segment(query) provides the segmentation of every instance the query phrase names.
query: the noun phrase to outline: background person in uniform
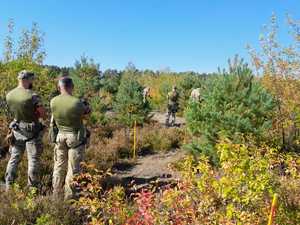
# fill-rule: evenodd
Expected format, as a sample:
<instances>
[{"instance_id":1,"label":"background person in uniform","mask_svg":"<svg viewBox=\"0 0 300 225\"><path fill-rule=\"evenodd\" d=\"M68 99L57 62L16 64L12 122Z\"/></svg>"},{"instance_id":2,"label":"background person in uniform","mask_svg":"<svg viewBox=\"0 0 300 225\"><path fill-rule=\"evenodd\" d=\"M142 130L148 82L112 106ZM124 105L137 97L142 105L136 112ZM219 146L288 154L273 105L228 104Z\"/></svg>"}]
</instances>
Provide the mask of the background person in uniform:
<instances>
[{"instance_id":1,"label":"background person in uniform","mask_svg":"<svg viewBox=\"0 0 300 225\"><path fill-rule=\"evenodd\" d=\"M167 111L166 126L173 126L175 123L176 118L176 114L178 110L179 106L178 102L179 100L179 94L176 86L173 86L172 89L172 91L168 93L167 97L168 103L167 107ZM171 120L172 119L170 124L170 116L171 118L172 116Z\"/></svg>"},{"instance_id":2,"label":"background person in uniform","mask_svg":"<svg viewBox=\"0 0 300 225\"><path fill-rule=\"evenodd\" d=\"M200 100L200 88L195 88L197 89L193 89L191 93L191 96L190 97L192 101L196 102L200 102L201 98Z\"/></svg>"},{"instance_id":3,"label":"background person in uniform","mask_svg":"<svg viewBox=\"0 0 300 225\"><path fill-rule=\"evenodd\" d=\"M6 181L6 189L8 190L16 178L17 168L25 150L27 151L28 165L28 186L36 188L39 183L40 158L42 151L42 135L43 125L39 122L39 118L46 119L46 113L44 107L41 105L39 96L32 91L34 75L33 73L23 70L18 75L18 86L7 94L6 99L8 107L14 118L10 125L10 129L12 130L12 136L10 151L11 155L7 166L5 179Z\"/></svg>"},{"instance_id":4,"label":"background person in uniform","mask_svg":"<svg viewBox=\"0 0 300 225\"><path fill-rule=\"evenodd\" d=\"M71 78L67 77L60 79L58 83L61 94L52 99L50 104L52 115L58 129L58 133L56 139L54 154L53 190L54 195L58 197L65 193L64 197L67 199L73 198L75 193L71 185L74 175L78 174L80 169L80 164L83 160L87 138L87 131L83 123L83 116L91 112L87 103L80 100L72 95L73 89L73 83Z\"/></svg>"},{"instance_id":5,"label":"background person in uniform","mask_svg":"<svg viewBox=\"0 0 300 225\"><path fill-rule=\"evenodd\" d=\"M146 103L147 103L149 98L150 98L150 87L145 87L143 90L143 102Z\"/></svg>"}]
</instances>

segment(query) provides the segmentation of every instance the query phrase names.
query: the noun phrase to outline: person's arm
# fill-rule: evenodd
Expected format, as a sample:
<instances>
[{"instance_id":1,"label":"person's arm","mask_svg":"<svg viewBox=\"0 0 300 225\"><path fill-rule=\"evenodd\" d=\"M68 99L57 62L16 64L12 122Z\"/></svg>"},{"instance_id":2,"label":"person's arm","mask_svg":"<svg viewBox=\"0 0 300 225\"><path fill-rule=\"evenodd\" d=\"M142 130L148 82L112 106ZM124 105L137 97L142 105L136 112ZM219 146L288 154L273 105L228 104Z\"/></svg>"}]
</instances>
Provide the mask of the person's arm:
<instances>
[{"instance_id":1,"label":"person's arm","mask_svg":"<svg viewBox=\"0 0 300 225\"><path fill-rule=\"evenodd\" d=\"M84 107L84 115L90 114L91 113L91 109L89 104L87 100L86 99L82 99L81 102L83 103Z\"/></svg>"},{"instance_id":2,"label":"person's arm","mask_svg":"<svg viewBox=\"0 0 300 225\"><path fill-rule=\"evenodd\" d=\"M53 114L51 116L50 123L50 127L52 127L56 126L56 122L55 122Z\"/></svg>"}]
</instances>

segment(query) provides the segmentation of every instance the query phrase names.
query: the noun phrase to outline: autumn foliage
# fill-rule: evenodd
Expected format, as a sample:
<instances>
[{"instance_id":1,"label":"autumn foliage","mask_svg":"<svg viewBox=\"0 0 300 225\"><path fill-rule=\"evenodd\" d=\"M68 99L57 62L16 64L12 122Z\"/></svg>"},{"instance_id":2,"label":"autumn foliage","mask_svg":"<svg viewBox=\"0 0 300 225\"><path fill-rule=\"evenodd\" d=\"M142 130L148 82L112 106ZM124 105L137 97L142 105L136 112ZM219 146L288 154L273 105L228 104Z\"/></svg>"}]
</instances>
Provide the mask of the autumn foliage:
<instances>
[{"instance_id":1,"label":"autumn foliage","mask_svg":"<svg viewBox=\"0 0 300 225\"><path fill-rule=\"evenodd\" d=\"M20 164L16 183L10 192L0 191L0 224L20 224L53 225L60 224L85 225L143 225L232 224L245 225L266 224L273 195L277 193L279 197L274 224L294 225L300 222L300 162L299 149L300 89L299 22L288 17L288 24L293 42L286 47L280 45L276 38L278 26L274 15L262 38L260 51L248 47L254 66L248 65L237 57L230 61L228 69L214 74L202 74L191 72L176 73L168 70L162 71L139 70L131 63L122 71L111 70L101 71L100 65L84 55L70 68L43 65L43 60L46 55L43 49L43 36L36 24L20 36L19 46L14 46L13 23L9 23L9 33L6 38L4 56L0 64L0 144L3 145L8 123L12 119L5 104L5 93L17 85L16 74L23 69L32 70L37 76L33 89L40 94L44 105L48 108L50 98L57 93L56 81L58 77L65 73L73 78L75 85L75 95L89 99L93 113L84 121L90 129L92 134L89 147L86 152L86 163L82 163L82 171L74 180L73 185L77 193L77 198L67 202L52 199L51 181L53 169L53 149L45 135L41 167L41 188L30 190L26 188L27 163L25 158ZM116 179L116 165L126 162L133 168L145 154L165 154L170 151L184 151L185 157L168 166L178 173L178 178L162 184L156 178L140 189L133 180L128 186ZM180 95L180 110L178 114L186 116L186 124L178 127L167 128L157 122L151 121L151 115L155 112L166 112L166 95L173 85L177 85ZM201 102L190 101L190 93L193 88L200 88ZM136 159L133 156L133 121L137 121ZM4 179L8 156L0 160L0 176ZM150 86L149 104L143 104L142 89Z\"/></svg>"}]
</instances>

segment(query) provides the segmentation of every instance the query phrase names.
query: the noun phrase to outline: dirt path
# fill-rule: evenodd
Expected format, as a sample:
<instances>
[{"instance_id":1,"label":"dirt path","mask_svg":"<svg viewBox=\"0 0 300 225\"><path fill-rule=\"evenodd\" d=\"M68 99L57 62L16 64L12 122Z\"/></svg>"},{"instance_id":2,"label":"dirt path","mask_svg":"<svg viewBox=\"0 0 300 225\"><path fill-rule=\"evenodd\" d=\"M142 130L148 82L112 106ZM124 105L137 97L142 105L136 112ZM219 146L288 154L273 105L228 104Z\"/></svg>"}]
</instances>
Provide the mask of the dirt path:
<instances>
[{"instance_id":1,"label":"dirt path","mask_svg":"<svg viewBox=\"0 0 300 225\"><path fill-rule=\"evenodd\" d=\"M120 183L124 186L129 188L133 188L136 190L149 186L151 183L155 182L156 185L161 186L174 182L180 178L179 173L171 169L170 166L171 164L176 162L181 159L185 156L185 151L176 149L165 153L163 152L157 153L152 155L148 155L143 157L139 157L133 165L127 164L127 163L116 165L112 172L115 174L114 179Z\"/></svg>"},{"instance_id":2,"label":"dirt path","mask_svg":"<svg viewBox=\"0 0 300 225\"><path fill-rule=\"evenodd\" d=\"M134 162L128 161L122 161L114 166L112 170L113 174L114 174L109 181L109 185L120 185L124 186L126 190L130 193L140 189L146 187L150 186L154 181L156 186L163 186L167 184L171 184L176 182L180 177L179 173L175 171L170 168L170 164L174 163L181 159L185 156L185 150L175 149L168 152L159 152L155 154L140 156ZM164 127L166 118L166 113L162 113L157 111L154 111L150 113L151 120L163 125L160 127ZM175 122L175 126L181 127L185 125L185 119L181 117L177 117ZM106 114L111 117L115 117L117 115L111 111Z\"/></svg>"},{"instance_id":3,"label":"dirt path","mask_svg":"<svg viewBox=\"0 0 300 225\"><path fill-rule=\"evenodd\" d=\"M150 113L151 117L152 120L157 122L161 124L165 124L166 118L166 113L159 112L155 111L154 111ZM186 123L184 118L182 117L176 117L175 125L180 127L185 125L185 123Z\"/></svg>"},{"instance_id":4,"label":"dirt path","mask_svg":"<svg viewBox=\"0 0 300 225\"><path fill-rule=\"evenodd\" d=\"M165 124L166 118L166 113L164 113L157 111L152 111L150 114L151 120L158 122L160 124ZM181 126L185 125L185 119L182 117L176 117L175 125L180 127ZM115 117L116 115L116 113L112 111L108 111L107 113L106 111L106 115L110 117Z\"/></svg>"}]
</instances>

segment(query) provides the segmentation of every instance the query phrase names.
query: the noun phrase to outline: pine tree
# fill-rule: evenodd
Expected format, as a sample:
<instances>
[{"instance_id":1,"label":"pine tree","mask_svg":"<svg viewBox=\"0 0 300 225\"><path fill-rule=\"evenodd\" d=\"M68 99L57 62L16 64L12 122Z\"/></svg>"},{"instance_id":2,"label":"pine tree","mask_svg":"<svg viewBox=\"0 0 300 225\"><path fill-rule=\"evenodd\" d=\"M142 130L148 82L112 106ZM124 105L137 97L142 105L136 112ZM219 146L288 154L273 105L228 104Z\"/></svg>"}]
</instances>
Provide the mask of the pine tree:
<instances>
[{"instance_id":1,"label":"pine tree","mask_svg":"<svg viewBox=\"0 0 300 225\"><path fill-rule=\"evenodd\" d=\"M100 87L100 74L101 76L100 68L100 64L96 63L92 58L88 58L87 56L83 55L80 58L80 60L76 60L75 63L74 67L70 71L70 75L72 78L76 87L76 94L80 97L90 97L94 94L92 93L99 91Z\"/></svg>"},{"instance_id":2,"label":"pine tree","mask_svg":"<svg viewBox=\"0 0 300 225\"><path fill-rule=\"evenodd\" d=\"M201 91L203 101L200 103L190 102L185 114L189 130L195 138L194 143L189 146L191 150L197 153L201 152L210 156L215 163L218 161L214 152L214 147L220 136L224 136L234 141L241 135L251 135L257 141L264 139L267 134L267 130L271 128L273 115L275 104L273 98L262 86L253 75L249 67L236 57L233 62L229 61L229 72L224 71L217 76L209 78Z\"/></svg>"},{"instance_id":3,"label":"pine tree","mask_svg":"<svg viewBox=\"0 0 300 225\"><path fill-rule=\"evenodd\" d=\"M143 89L142 85L138 83L134 76L129 74L125 74L122 78L118 92L114 104L114 111L118 114L118 118L120 122L127 126L132 126L135 121L141 124L146 120L148 115L150 111L150 108L148 104L143 102Z\"/></svg>"}]
</instances>

